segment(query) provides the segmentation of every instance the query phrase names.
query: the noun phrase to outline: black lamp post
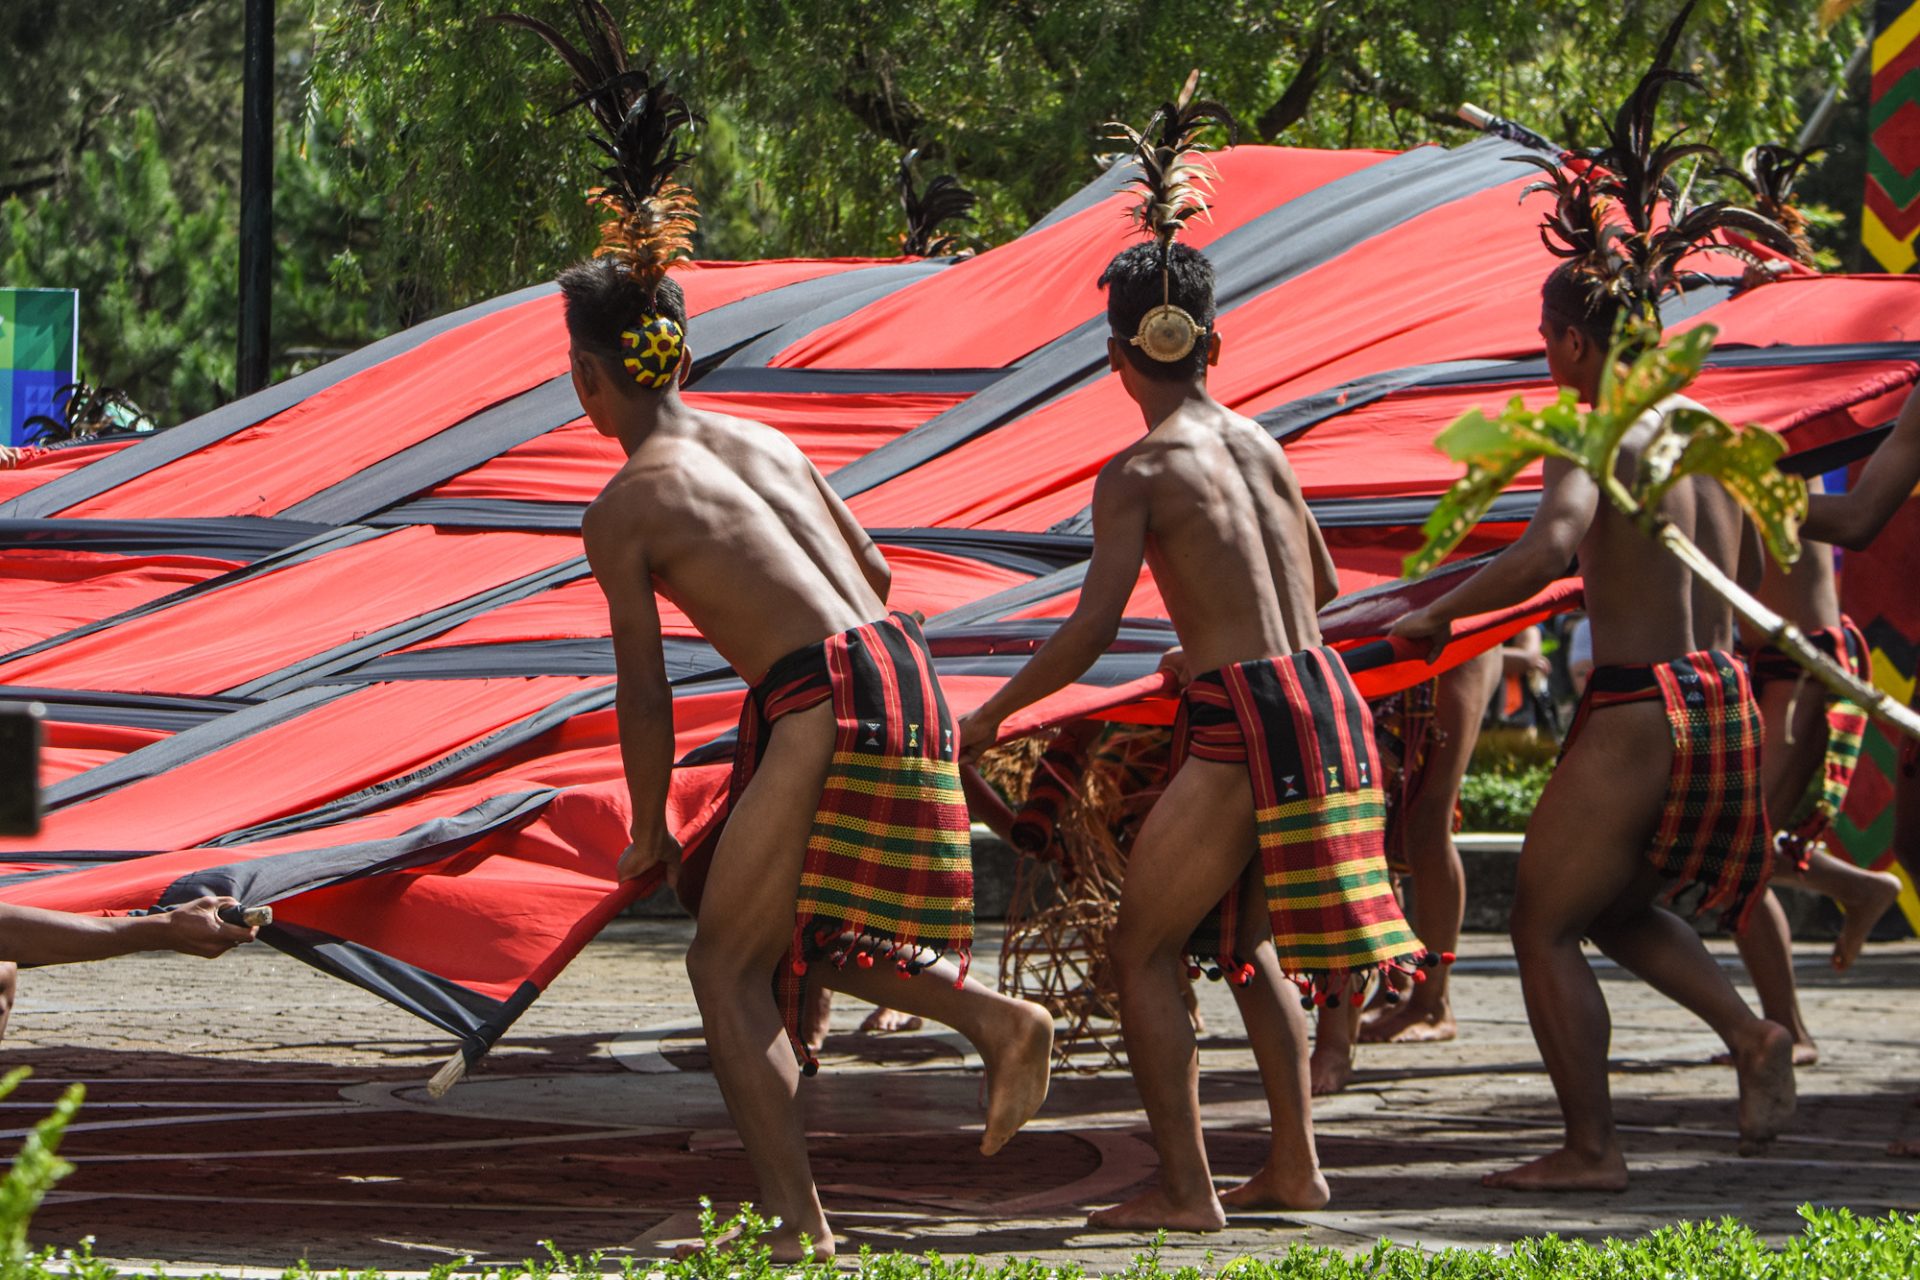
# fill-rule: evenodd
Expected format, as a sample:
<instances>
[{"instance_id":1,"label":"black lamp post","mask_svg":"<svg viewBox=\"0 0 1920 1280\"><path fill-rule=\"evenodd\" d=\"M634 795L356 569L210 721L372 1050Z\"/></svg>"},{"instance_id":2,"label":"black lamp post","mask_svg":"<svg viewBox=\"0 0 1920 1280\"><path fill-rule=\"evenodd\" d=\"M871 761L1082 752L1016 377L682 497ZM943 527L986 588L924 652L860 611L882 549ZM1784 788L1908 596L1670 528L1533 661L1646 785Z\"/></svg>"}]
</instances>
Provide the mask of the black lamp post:
<instances>
[{"instance_id":1,"label":"black lamp post","mask_svg":"<svg viewBox=\"0 0 1920 1280\"><path fill-rule=\"evenodd\" d=\"M272 251L272 223L274 0L245 0L239 263L239 329L237 363L237 390L242 396L263 389L268 380Z\"/></svg>"}]
</instances>

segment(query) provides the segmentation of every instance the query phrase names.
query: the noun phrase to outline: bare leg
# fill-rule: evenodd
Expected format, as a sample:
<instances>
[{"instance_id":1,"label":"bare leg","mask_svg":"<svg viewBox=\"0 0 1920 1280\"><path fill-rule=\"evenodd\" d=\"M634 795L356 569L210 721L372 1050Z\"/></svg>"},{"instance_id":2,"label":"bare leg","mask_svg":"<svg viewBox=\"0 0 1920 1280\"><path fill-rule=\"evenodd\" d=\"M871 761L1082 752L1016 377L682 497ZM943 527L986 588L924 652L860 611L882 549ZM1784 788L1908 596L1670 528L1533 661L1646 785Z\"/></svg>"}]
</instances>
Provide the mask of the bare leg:
<instances>
[{"instance_id":1,"label":"bare leg","mask_svg":"<svg viewBox=\"0 0 1920 1280\"><path fill-rule=\"evenodd\" d=\"M1190 759L1180 769L1148 817L1131 852L1111 947L1121 1004L1123 1033L1133 1076L1147 1113L1160 1164L1155 1186L1126 1202L1090 1215L1090 1226L1120 1229L1219 1230L1226 1220L1212 1183L1199 1117L1196 1043L1175 976L1175 966L1190 932L1245 870L1255 853L1251 791L1245 767Z\"/></svg>"},{"instance_id":2,"label":"bare leg","mask_svg":"<svg viewBox=\"0 0 1920 1280\"><path fill-rule=\"evenodd\" d=\"M1736 935L1736 945L1761 1002L1764 1018L1789 1029L1793 1038L1792 1062L1796 1066L1811 1066L1818 1062L1819 1050L1801 1014L1793 970L1790 929L1787 917L1772 889L1768 889L1745 931ZM1733 1061L1731 1051L1713 1058L1716 1063L1727 1064Z\"/></svg>"},{"instance_id":3,"label":"bare leg","mask_svg":"<svg viewBox=\"0 0 1920 1280\"><path fill-rule=\"evenodd\" d=\"M957 966L944 959L903 981L888 967L820 966L821 980L831 987L876 1004L889 1006L938 1021L959 1031L980 1051L987 1071L988 1115L980 1151L993 1156L1038 1110L1048 1093L1054 1026L1052 1016L1038 1004L1002 995L970 977L956 990Z\"/></svg>"},{"instance_id":4,"label":"bare leg","mask_svg":"<svg viewBox=\"0 0 1920 1280\"><path fill-rule=\"evenodd\" d=\"M1591 936L1606 954L1706 1022L1726 1044L1739 1077L1739 1123L1742 1153L1751 1153L1775 1138L1795 1109L1791 1034L1781 1025L1754 1016L1692 928L1673 913L1651 905L1660 884L1649 866L1629 893L1592 926Z\"/></svg>"},{"instance_id":5,"label":"bare leg","mask_svg":"<svg viewBox=\"0 0 1920 1280\"><path fill-rule=\"evenodd\" d=\"M1465 869L1452 837L1454 809L1478 736L1480 720L1501 674L1500 651L1492 650L1440 677L1435 701L1435 726L1440 735L1429 756L1426 770L1404 816L1405 847L1414 882L1413 931L1430 950L1446 953L1457 952L1466 899ZM1368 1042L1436 1042L1454 1040L1457 1030L1449 999L1448 966L1427 970L1427 982L1413 985L1409 995L1361 1029L1361 1040Z\"/></svg>"},{"instance_id":6,"label":"bare leg","mask_svg":"<svg viewBox=\"0 0 1920 1280\"><path fill-rule=\"evenodd\" d=\"M818 1053L823 1047L830 1030L832 1003L832 991L814 979L809 979L806 984L801 1015L801 1037L811 1051Z\"/></svg>"},{"instance_id":7,"label":"bare leg","mask_svg":"<svg viewBox=\"0 0 1920 1280\"><path fill-rule=\"evenodd\" d=\"M1297 990L1284 976L1271 938L1271 926L1257 858L1251 862L1243 881L1239 935L1243 940L1262 939L1250 954L1256 977L1250 985L1232 989L1258 1065L1270 1114L1270 1149L1263 1167L1244 1183L1219 1196L1224 1207L1235 1210L1324 1208L1331 1195L1320 1170L1313 1131L1305 1049L1307 1029ZM1338 1010L1350 1032L1357 1020L1364 992L1356 992Z\"/></svg>"},{"instance_id":8,"label":"bare leg","mask_svg":"<svg viewBox=\"0 0 1920 1280\"><path fill-rule=\"evenodd\" d=\"M1762 785L1767 813L1777 827L1786 823L1824 763L1828 730L1823 689L1804 679L1772 681L1759 690L1757 698L1763 724ZM1795 1064L1810 1065L1818 1061L1818 1049L1800 1011L1792 959L1790 928L1778 900L1770 889L1747 929L1736 938L1739 953L1759 995L1766 1018L1788 1028L1793 1036ZM1732 1061L1731 1051L1715 1061Z\"/></svg>"},{"instance_id":9,"label":"bare leg","mask_svg":"<svg viewBox=\"0 0 1920 1280\"><path fill-rule=\"evenodd\" d=\"M1920 886L1920 767L1907 768L1904 758L1894 771L1894 797L1895 819L1893 851L1910 884ZM1920 1158L1920 1138L1892 1143L1888 1154Z\"/></svg>"},{"instance_id":10,"label":"bare leg","mask_svg":"<svg viewBox=\"0 0 1920 1280\"><path fill-rule=\"evenodd\" d=\"M1309 1065L1311 1096L1328 1096L1342 1092L1351 1081L1356 1064L1358 1035L1357 1025L1362 1011L1359 996L1350 1002L1344 999L1340 1006L1321 1008L1318 1014Z\"/></svg>"},{"instance_id":11,"label":"bare leg","mask_svg":"<svg viewBox=\"0 0 1920 1280\"><path fill-rule=\"evenodd\" d=\"M0 962L0 1038L4 1036L17 993L17 965L13 962Z\"/></svg>"},{"instance_id":12,"label":"bare leg","mask_svg":"<svg viewBox=\"0 0 1920 1280\"><path fill-rule=\"evenodd\" d=\"M1892 873L1871 871L1816 847L1809 852L1807 869L1803 872L1776 875L1776 881L1803 886L1833 899L1843 910L1843 924L1830 961L1835 971L1845 971L1856 960L1873 928L1898 899L1901 883Z\"/></svg>"},{"instance_id":13,"label":"bare leg","mask_svg":"<svg viewBox=\"0 0 1920 1280\"><path fill-rule=\"evenodd\" d=\"M1620 1190L1627 1184L1627 1171L1614 1128L1607 1070L1610 1018L1601 988L1581 949L1581 938L1605 909L1628 889L1642 866L1668 782L1673 747L1663 707L1653 701L1595 711L1553 775L1530 822L1518 869L1512 933L1526 1008L1567 1126L1563 1147L1528 1164L1484 1178L1487 1186L1524 1190Z\"/></svg>"},{"instance_id":14,"label":"bare leg","mask_svg":"<svg viewBox=\"0 0 1920 1280\"><path fill-rule=\"evenodd\" d=\"M836 731L830 702L780 719L771 730L763 762L729 818L711 867L688 967L718 1083L761 1190L763 1210L781 1221L765 1241L779 1260L799 1259L801 1234L810 1238L815 1257L832 1257L835 1243L813 1182L796 1092L800 1073L773 996L771 976L792 940L795 904L808 835L824 783Z\"/></svg>"}]
</instances>

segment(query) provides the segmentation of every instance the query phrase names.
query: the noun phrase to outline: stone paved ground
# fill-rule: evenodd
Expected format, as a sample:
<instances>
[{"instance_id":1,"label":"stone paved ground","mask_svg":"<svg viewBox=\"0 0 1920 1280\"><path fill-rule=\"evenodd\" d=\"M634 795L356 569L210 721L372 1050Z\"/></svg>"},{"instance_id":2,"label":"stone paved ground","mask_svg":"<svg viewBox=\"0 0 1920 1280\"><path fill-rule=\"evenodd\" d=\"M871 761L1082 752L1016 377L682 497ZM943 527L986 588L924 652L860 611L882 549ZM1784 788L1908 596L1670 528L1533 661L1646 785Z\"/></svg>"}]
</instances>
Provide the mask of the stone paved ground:
<instances>
[{"instance_id":1,"label":"stone paved ground","mask_svg":"<svg viewBox=\"0 0 1920 1280\"><path fill-rule=\"evenodd\" d=\"M422 1269L448 1257L517 1260L548 1238L564 1249L657 1254L663 1242L688 1236L698 1195L729 1203L751 1195L749 1176L694 1037L694 1008L678 959L689 927L680 922L622 921L586 950L472 1078L436 1104L420 1086L451 1046L421 1023L263 947L212 964L169 955L29 973L2 1058L38 1073L5 1107L14 1139L66 1081L87 1081L91 1098L65 1149L79 1167L43 1210L34 1235L43 1244L94 1236L103 1255L129 1260L275 1267L302 1254L318 1266ZM1807 1008L1827 1058L1801 1077L1802 1111L1794 1132L1762 1160L1734 1157L1731 1074L1703 1063L1717 1046L1707 1030L1615 970L1604 973L1614 1016L1615 1089L1635 1180L1625 1195L1531 1198L1482 1190L1477 1175L1541 1150L1555 1135L1555 1109L1528 1032L1504 938L1469 937L1456 978L1464 1035L1453 1046L1364 1048L1354 1089L1315 1108L1335 1201L1325 1212L1244 1216L1220 1236L1175 1238L1173 1261L1274 1252L1297 1240L1360 1247L1381 1236L1425 1246L1497 1244L1548 1230L1583 1236L1636 1233L1676 1218L1738 1213L1771 1236L1792 1233L1801 1201L1920 1212L1920 1164L1882 1155L1888 1137L1920 1134L1920 943L1875 946L1846 981L1831 978L1818 944L1799 952ZM992 1162L977 1156L979 1078L956 1045L932 1035L872 1041L842 1034L805 1094L824 1196L850 1246L1043 1256L1113 1272L1145 1239L1084 1230L1085 1208L1114 1200L1148 1176L1155 1163L1129 1081L1120 1074L1061 1078L1036 1125ZM1216 1171L1223 1180L1256 1168L1265 1143L1256 1077L1226 994L1203 983L1212 1037L1203 1044L1203 1087ZM844 1003L836 1018L849 1032L860 1012Z\"/></svg>"}]
</instances>

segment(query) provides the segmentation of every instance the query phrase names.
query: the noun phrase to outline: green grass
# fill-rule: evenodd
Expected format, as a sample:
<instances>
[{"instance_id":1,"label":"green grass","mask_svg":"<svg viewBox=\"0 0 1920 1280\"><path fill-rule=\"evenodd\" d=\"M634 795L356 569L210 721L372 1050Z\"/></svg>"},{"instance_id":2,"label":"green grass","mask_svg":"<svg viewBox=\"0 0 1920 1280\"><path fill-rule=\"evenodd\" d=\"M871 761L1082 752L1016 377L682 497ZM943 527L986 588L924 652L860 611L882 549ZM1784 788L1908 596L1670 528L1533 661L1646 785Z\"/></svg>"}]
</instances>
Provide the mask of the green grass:
<instances>
[{"instance_id":1,"label":"green grass","mask_svg":"<svg viewBox=\"0 0 1920 1280\"><path fill-rule=\"evenodd\" d=\"M1202 1267L1165 1265L1160 1242L1141 1254L1113 1280L1492 1280L1875 1280L1920 1277L1920 1216L1858 1217L1847 1210L1804 1207L1804 1231L1776 1250L1732 1217L1709 1223L1681 1223L1632 1241L1609 1240L1597 1246L1546 1237L1521 1241L1506 1249L1423 1252L1382 1242L1363 1254L1296 1245L1272 1256L1230 1258L1209 1254ZM830 1265L773 1265L757 1238L766 1225L747 1210L724 1224L703 1213L703 1232L711 1242L730 1229L740 1232L734 1243L683 1262L564 1255L548 1244L546 1255L516 1265L476 1267L466 1260L443 1263L430 1271L435 1280L582 1280L609 1275L631 1280L822 1280L851 1276L866 1280L1090 1280L1081 1267L1029 1260L875 1253L865 1248ZM81 1249L30 1254L0 1269L6 1280L162 1280L158 1273L121 1270ZM316 1272L300 1261L284 1268L284 1280L381 1280L379 1270ZM174 1269L163 1280L185 1280L191 1273ZM278 1265L263 1256L255 1265Z\"/></svg>"},{"instance_id":2,"label":"green grass","mask_svg":"<svg viewBox=\"0 0 1920 1280\"><path fill-rule=\"evenodd\" d=\"M1364 1254L1295 1245L1272 1256L1221 1258L1209 1253L1203 1266L1168 1267L1163 1261L1163 1239L1136 1257L1114 1280L1527 1280L1873 1280L1920 1277L1920 1216L1858 1217L1844 1209L1801 1208L1805 1230L1775 1250L1734 1218L1668 1227L1636 1240L1589 1245L1550 1236L1518 1242L1509 1249L1422 1252L1382 1242ZM703 1199L700 1229L710 1249L683 1262L564 1255L548 1243L545 1255L509 1266L475 1267L466 1259L437 1265L430 1273L436 1280L481 1276L489 1280L578 1280L611 1275L627 1280L822 1280L850 1274L864 1280L1081 1280L1089 1274L1073 1264L860 1251L833 1264L775 1265L760 1240L768 1225L747 1208L723 1223ZM93 1255L90 1239L75 1250L30 1250L26 1243L29 1220L48 1190L72 1169L56 1155L60 1140L83 1096L75 1085L27 1139L0 1187L0 1280L163 1280L158 1272L124 1270ZM382 1280L379 1270L317 1272L300 1260L283 1266L283 1280ZM23 1068L0 1080L1 1098L29 1073ZM280 1266L263 1254L273 1243L262 1241L263 1256L253 1265ZM187 1272L173 1271L166 1280L186 1280Z\"/></svg>"}]
</instances>

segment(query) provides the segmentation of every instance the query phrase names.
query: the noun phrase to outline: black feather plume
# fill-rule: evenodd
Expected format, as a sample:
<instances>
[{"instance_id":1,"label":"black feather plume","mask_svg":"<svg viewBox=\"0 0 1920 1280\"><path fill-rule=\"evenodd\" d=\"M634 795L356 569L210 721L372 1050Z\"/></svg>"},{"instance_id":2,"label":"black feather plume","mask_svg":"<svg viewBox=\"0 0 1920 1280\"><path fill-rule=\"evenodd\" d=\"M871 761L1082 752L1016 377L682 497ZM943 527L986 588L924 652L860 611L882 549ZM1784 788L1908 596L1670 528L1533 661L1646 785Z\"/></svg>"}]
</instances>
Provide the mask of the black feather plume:
<instances>
[{"instance_id":1,"label":"black feather plume","mask_svg":"<svg viewBox=\"0 0 1920 1280\"><path fill-rule=\"evenodd\" d=\"M920 152L917 148L904 155L899 166L898 184L908 229L902 239L902 253L909 256L938 257L953 255L959 248L957 236L940 234L944 224L973 221L970 211L978 202L978 197L951 175L935 176L922 191L916 187L912 167Z\"/></svg>"},{"instance_id":2,"label":"black feather plume","mask_svg":"<svg viewBox=\"0 0 1920 1280\"><path fill-rule=\"evenodd\" d=\"M1784 144L1769 143L1756 146L1747 151L1739 168L1723 167L1721 173L1743 187L1752 198L1755 210L1780 225L1790 237L1794 246L1793 256L1804 265L1812 265L1815 256L1807 233L1808 221L1792 202L1793 188L1800 175L1822 152L1822 148L1801 151Z\"/></svg>"},{"instance_id":3,"label":"black feather plume","mask_svg":"<svg viewBox=\"0 0 1920 1280\"><path fill-rule=\"evenodd\" d=\"M572 8L582 34L584 50L542 20L511 13L494 14L492 20L533 32L550 45L570 71L576 96L563 109L584 105L599 129L589 138L608 160L599 170L603 185L588 193L589 204L603 213L602 243L596 254L617 257L643 282L656 285L671 264L691 256L691 239L698 211L695 197L675 176L692 156L679 142L680 131L704 122L650 61L629 56L616 21L601 0L572 0Z\"/></svg>"},{"instance_id":4,"label":"black feather plume","mask_svg":"<svg viewBox=\"0 0 1920 1280\"><path fill-rule=\"evenodd\" d=\"M1522 196L1544 190L1554 195L1555 209L1544 219L1540 234L1551 252L1573 264L1575 272L1589 284L1596 302L1609 295L1657 332L1659 300L1687 283L1680 264L1693 253L1718 242L1722 232L1734 232L1791 253L1789 232L1766 213L1725 200L1695 205L1674 177L1677 167L1691 160L1714 171L1721 167L1721 154L1709 144L1683 142L1685 127L1661 138L1656 128L1661 100L1669 87L1700 88L1699 79L1670 65L1695 0L1688 0L1665 33L1653 64L1607 124L1605 144L1557 163L1533 156L1512 157L1545 170L1548 178L1528 186Z\"/></svg>"},{"instance_id":5,"label":"black feather plume","mask_svg":"<svg viewBox=\"0 0 1920 1280\"><path fill-rule=\"evenodd\" d=\"M1209 126L1218 124L1227 128L1229 144L1237 140L1238 124L1224 104L1194 98L1201 72L1193 70L1176 99L1162 104L1139 131L1121 122L1110 122L1111 139L1129 142L1141 172L1131 181L1141 195L1138 203L1127 215L1143 230L1164 245L1170 245L1190 217L1205 214L1210 186L1216 175L1201 157L1209 148L1199 137Z\"/></svg>"}]
</instances>

